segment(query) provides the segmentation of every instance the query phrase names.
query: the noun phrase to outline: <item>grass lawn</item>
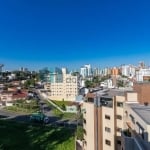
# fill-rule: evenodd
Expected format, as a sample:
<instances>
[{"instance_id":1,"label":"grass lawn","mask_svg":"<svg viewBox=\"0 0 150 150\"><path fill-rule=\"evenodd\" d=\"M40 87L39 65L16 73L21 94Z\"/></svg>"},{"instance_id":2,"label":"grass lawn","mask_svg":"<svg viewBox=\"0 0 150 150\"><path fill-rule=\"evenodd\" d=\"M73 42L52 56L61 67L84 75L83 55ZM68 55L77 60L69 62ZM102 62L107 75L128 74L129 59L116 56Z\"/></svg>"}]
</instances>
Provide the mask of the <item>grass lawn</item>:
<instances>
[{"instance_id":1,"label":"grass lawn","mask_svg":"<svg viewBox=\"0 0 150 150\"><path fill-rule=\"evenodd\" d=\"M77 114L73 113L63 113L59 111L59 110L55 108L54 110L53 108L53 114L56 116L61 118L62 119L72 119L73 120L77 118Z\"/></svg>"},{"instance_id":2,"label":"grass lawn","mask_svg":"<svg viewBox=\"0 0 150 150\"><path fill-rule=\"evenodd\" d=\"M60 101L52 100L53 104L54 103L62 109L65 110L64 107L65 106L69 105L71 103L67 101Z\"/></svg>"},{"instance_id":3,"label":"grass lawn","mask_svg":"<svg viewBox=\"0 0 150 150\"><path fill-rule=\"evenodd\" d=\"M55 128L53 127L49 127L38 125L31 126L30 124L24 124L18 123L11 121L4 121L0 120L0 150L74 150L75 148L75 144L74 131L70 129L59 127Z\"/></svg>"},{"instance_id":4,"label":"grass lawn","mask_svg":"<svg viewBox=\"0 0 150 150\"><path fill-rule=\"evenodd\" d=\"M77 104L75 102L62 100L63 101L50 100L62 109L64 110L64 106L68 106L75 105Z\"/></svg>"},{"instance_id":5,"label":"grass lawn","mask_svg":"<svg viewBox=\"0 0 150 150\"><path fill-rule=\"evenodd\" d=\"M31 113L39 111L40 109L36 101L34 100L30 100L31 102L30 103L26 103L26 101L22 100L17 100L19 101L15 102L13 106L8 106L3 109L5 109L10 111L19 112Z\"/></svg>"},{"instance_id":6,"label":"grass lawn","mask_svg":"<svg viewBox=\"0 0 150 150\"><path fill-rule=\"evenodd\" d=\"M50 103L47 101L46 100L47 105L48 105L52 108L53 112L54 115L61 118L62 119L72 119L73 120L77 118L77 114L75 113L63 113L61 112ZM59 103L58 100L57 102Z\"/></svg>"}]
</instances>

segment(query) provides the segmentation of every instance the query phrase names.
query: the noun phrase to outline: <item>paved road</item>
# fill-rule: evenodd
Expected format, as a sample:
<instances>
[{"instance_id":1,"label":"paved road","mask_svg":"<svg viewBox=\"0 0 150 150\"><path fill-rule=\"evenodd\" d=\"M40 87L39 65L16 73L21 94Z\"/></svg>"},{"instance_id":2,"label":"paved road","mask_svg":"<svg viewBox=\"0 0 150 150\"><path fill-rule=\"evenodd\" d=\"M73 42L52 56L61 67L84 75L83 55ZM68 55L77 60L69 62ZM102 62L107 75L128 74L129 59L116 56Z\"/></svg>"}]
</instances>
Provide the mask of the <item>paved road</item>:
<instances>
[{"instance_id":1,"label":"paved road","mask_svg":"<svg viewBox=\"0 0 150 150\"><path fill-rule=\"evenodd\" d=\"M59 126L63 126L67 127L76 128L77 126L77 121L64 120L60 120L59 118L54 115L53 114L52 108L46 104L45 100L40 94L40 93L35 90L34 91L36 94L35 98L39 103L41 110L47 117L48 115L50 122L49 120L49 125ZM21 113L11 112L0 108L0 118L7 119L9 119L17 121L26 122L30 122L30 114Z\"/></svg>"}]
</instances>

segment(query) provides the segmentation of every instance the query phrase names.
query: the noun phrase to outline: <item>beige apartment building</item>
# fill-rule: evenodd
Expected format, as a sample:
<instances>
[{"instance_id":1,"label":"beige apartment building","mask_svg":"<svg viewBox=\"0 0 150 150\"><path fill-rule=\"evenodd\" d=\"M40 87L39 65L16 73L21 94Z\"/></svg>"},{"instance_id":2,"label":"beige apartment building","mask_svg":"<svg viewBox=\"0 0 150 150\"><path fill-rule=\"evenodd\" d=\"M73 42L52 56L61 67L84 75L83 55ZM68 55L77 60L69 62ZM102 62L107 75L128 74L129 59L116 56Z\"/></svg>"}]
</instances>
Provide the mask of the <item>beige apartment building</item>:
<instances>
[{"instance_id":1,"label":"beige apartment building","mask_svg":"<svg viewBox=\"0 0 150 150\"><path fill-rule=\"evenodd\" d=\"M54 79L50 81L52 81L53 82L46 83L44 88L49 91L48 94L49 98L53 100L60 100L75 101L78 94L79 87L78 78L77 76L74 76L70 74L68 74L66 68L62 68L62 72L60 73L56 73L50 74L50 78ZM57 80L58 78L58 74L59 76L59 80Z\"/></svg>"},{"instance_id":2,"label":"beige apartment building","mask_svg":"<svg viewBox=\"0 0 150 150\"><path fill-rule=\"evenodd\" d=\"M123 114L123 101L126 99L122 96L114 97L103 96L94 100L96 101L94 102L84 102L83 107L85 109L84 118L84 124L83 126L85 131L84 138L83 150L114 150L121 147L121 131L123 128L123 120L122 122Z\"/></svg>"},{"instance_id":3,"label":"beige apartment building","mask_svg":"<svg viewBox=\"0 0 150 150\"><path fill-rule=\"evenodd\" d=\"M108 96L103 96L97 97L95 93L95 99L83 103L83 108L84 112L83 114L84 122L83 126L84 130L83 150L150 150L150 107L147 103L143 104L138 101L138 94L142 94L134 91L131 92L127 92L118 94L113 96L108 94Z\"/></svg>"}]
</instances>

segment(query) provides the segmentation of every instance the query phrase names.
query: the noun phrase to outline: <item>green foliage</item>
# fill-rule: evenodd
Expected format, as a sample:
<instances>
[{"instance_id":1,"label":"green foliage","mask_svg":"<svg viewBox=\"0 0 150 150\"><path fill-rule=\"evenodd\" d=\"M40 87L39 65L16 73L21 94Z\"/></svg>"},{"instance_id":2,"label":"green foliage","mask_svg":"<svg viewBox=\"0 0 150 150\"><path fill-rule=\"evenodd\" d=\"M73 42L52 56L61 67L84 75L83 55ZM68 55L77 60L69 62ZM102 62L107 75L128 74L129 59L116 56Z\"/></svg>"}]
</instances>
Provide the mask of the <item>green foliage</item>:
<instances>
[{"instance_id":1,"label":"green foliage","mask_svg":"<svg viewBox=\"0 0 150 150\"><path fill-rule=\"evenodd\" d=\"M0 149L1 150L5 149L8 150L74 150L75 148L75 141L74 132L76 131L69 129L60 127L54 128L56 127L48 127L40 125L34 125L18 123L10 121L2 121L1 119L0 124L0 142L2 145Z\"/></svg>"},{"instance_id":2,"label":"green foliage","mask_svg":"<svg viewBox=\"0 0 150 150\"><path fill-rule=\"evenodd\" d=\"M63 110L66 110L66 107L64 103L63 103L61 107Z\"/></svg>"},{"instance_id":3,"label":"green foliage","mask_svg":"<svg viewBox=\"0 0 150 150\"><path fill-rule=\"evenodd\" d=\"M75 76L80 76L80 73L78 72L73 72L72 75Z\"/></svg>"},{"instance_id":4,"label":"green foliage","mask_svg":"<svg viewBox=\"0 0 150 150\"><path fill-rule=\"evenodd\" d=\"M106 80L112 78L110 77L112 76L109 75L101 77L100 82L102 82Z\"/></svg>"},{"instance_id":5,"label":"green foliage","mask_svg":"<svg viewBox=\"0 0 150 150\"><path fill-rule=\"evenodd\" d=\"M52 102L54 103L63 110L65 111L66 110L66 106L70 104L70 102L66 101L63 99L62 101L58 101L54 100Z\"/></svg>"},{"instance_id":6,"label":"green foliage","mask_svg":"<svg viewBox=\"0 0 150 150\"><path fill-rule=\"evenodd\" d=\"M35 79L28 79L24 84L25 89L26 88L30 88L30 86L34 86L35 84Z\"/></svg>"},{"instance_id":7,"label":"green foliage","mask_svg":"<svg viewBox=\"0 0 150 150\"><path fill-rule=\"evenodd\" d=\"M53 111L54 115L62 119L76 119L77 115L78 114L72 113L63 113L58 110L59 109L54 108Z\"/></svg>"},{"instance_id":8,"label":"green foliage","mask_svg":"<svg viewBox=\"0 0 150 150\"><path fill-rule=\"evenodd\" d=\"M84 136L84 130L82 126L78 126L76 132L76 136L78 140L83 140Z\"/></svg>"},{"instance_id":9,"label":"green foliage","mask_svg":"<svg viewBox=\"0 0 150 150\"><path fill-rule=\"evenodd\" d=\"M77 118L77 114L75 113L70 113L66 112L68 113L63 113L56 108L50 103L48 101L46 102L49 107L51 107L54 115L62 119L72 119L73 120ZM65 101L64 101L67 105L69 102ZM54 102L58 102L58 101L52 101ZM59 101L59 103L60 102L62 101Z\"/></svg>"},{"instance_id":10,"label":"green foliage","mask_svg":"<svg viewBox=\"0 0 150 150\"><path fill-rule=\"evenodd\" d=\"M96 77L93 77L92 81L95 83L99 83L100 81L98 76L94 76Z\"/></svg>"},{"instance_id":11,"label":"green foliage","mask_svg":"<svg viewBox=\"0 0 150 150\"><path fill-rule=\"evenodd\" d=\"M21 100L17 100L14 104L13 106L8 106L3 109L6 109L10 111L19 112L31 113L39 111L40 109L36 101L34 100L30 100L30 103L25 102L27 101Z\"/></svg>"},{"instance_id":12,"label":"green foliage","mask_svg":"<svg viewBox=\"0 0 150 150\"><path fill-rule=\"evenodd\" d=\"M3 150L3 145L1 143L0 148L0 150Z\"/></svg>"},{"instance_id":13,"label":"green foliage","mask_svg":"<svg viewBox=\"0 0 150 150\"><path fill-rule=\"evenodd\" d=\"M85 87L89 88L99 86L100 84L100 82L102 82L106 80L111 78L109 75L108 76L104 76L100 78L101 77L97 76L93 77L92 81L88 80L85 81Z\"/></svg>"},{"instance_id":14,"label":"green foliage","mask_svg":"<svg viewBox=\"0 0 150 150\"><path fill-rule=\"evenodd\" d=\"M117 82L117 86L120 87L124 87L124 82L122 80L118 80Z\"/></svg>"},{"instance_id":15,"label":"green foliage","mask_svg":"<svg viewBox=\"0 0 150 150\"><path fill-rule=\"evenodd\" d=\"M92 81L88 80L86 80L85 83L85 87L88 88L93 87L93 85L94 85Z\"/></svg>"}]
</instances>

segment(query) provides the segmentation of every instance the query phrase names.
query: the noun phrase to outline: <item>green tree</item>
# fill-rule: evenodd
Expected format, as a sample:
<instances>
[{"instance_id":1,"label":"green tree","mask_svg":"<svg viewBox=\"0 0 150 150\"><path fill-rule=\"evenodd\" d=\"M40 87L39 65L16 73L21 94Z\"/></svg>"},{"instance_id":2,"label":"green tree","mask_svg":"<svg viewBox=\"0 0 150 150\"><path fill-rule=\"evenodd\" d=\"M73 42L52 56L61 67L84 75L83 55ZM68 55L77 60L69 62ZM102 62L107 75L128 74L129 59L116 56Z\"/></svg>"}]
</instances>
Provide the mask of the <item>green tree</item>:
<instances>
[{"instance_id":1,"label":"green tree","mask_svg":"<svg viewBox=\"0 0 150 150\"><path fill-rule=\"evenodd\" d=\"M124 81L122 80L118 80L117 82L117 86L120 87L124 87Z\"/></svg>"},{"instance_id":2,"label":"green tree","mask_svg":"<svg viewBox=\"0 0 150 150\"><path fill-rule=\"evenodd\" d=\"M3 145L1 143L0 148L0 150L3 150Z\"/></svg>"},{"instance_id":3,"label":"green tree","mask_svg":"<svg viewBox=\"0 0 150 150\"><path fill-rule=\"evenodd\" d=\"M94 86L92 85L94 85L92 81L88 80L86 80L85 83L85 87L89 88L92 87Z\"/></svg>"},{"instance_id":4,"label":"green tree","mask_svg":"<svg viewBox=\"0 0 150 150\"><path fill-rule=\"evenodd\" d=\"M77 139L82 140L84 139L84 135L83 137L84 133L84 130L82 126L78 126L76 131L76 135Z\"/></svg>"},{"instance_id":5,"label":"green tree","mask_svg":"<svg viewBox=\"0 0 150 150\"><path fill-rule=\"evenodd\" d=\"M30 86L34 86L35 84L35 79L28 79L24 84L25 89L26 88L30 88Z\"/></svg>"}]
</instances>

